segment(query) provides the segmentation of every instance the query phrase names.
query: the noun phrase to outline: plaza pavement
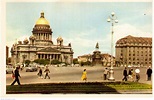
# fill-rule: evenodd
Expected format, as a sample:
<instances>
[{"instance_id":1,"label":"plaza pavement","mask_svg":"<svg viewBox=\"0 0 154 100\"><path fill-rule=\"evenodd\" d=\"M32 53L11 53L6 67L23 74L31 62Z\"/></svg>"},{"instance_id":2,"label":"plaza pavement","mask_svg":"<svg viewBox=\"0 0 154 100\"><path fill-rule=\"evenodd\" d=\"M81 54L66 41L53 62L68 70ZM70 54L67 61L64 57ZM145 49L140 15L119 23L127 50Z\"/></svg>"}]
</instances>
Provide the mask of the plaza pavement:
<instances>
[{"instance_id":1,"label":"plaza pavement","mask_svg":"<svg viewBox=\"0 0 154 100\"><path fill-rule=\"evenodd\" d=\"M44 83L57 83L80 82L84 82L81 80L81 76L84 69L87 69L87 75L88 79L87 82L106 82L110 80L103 80L103 71L105 67L100 66L96 66L90 67L92 66L74 67L70 67L72 66L66 67L59 67L51 66L49 67L50 71L50 75L49 73L50 79L48 79L38 78L37 73L39 72L26 72L24 68L24 70L20 71L21 78L20 79L21 84L27 84ZM122 81L123 75L123 67L114 67L114 75L115 81ZM147 68L143 67L139 69L141 70L140 74L141 78L139 81L141 83L152 84L152 81L147 81L146 78L147 80L146 72ZM6 85L10 85L12 83L13 79L11 78L11 74L6 74ZM43 73L44 75L46 74L44 73ZM109 66L108 69L110 68ZM44 72L44 69L43 70Z\"/></svg>"}]
</instances>

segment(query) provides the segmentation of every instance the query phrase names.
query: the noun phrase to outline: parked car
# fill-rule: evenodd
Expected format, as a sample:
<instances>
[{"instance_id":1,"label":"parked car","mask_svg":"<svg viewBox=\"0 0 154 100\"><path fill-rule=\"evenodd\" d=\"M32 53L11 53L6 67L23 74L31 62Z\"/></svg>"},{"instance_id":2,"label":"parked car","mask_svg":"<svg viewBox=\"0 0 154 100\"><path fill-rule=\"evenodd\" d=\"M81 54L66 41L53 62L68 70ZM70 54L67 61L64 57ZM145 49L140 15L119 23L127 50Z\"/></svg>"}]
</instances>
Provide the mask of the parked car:
<instances>
[{"instance_id":1,"label":"parked car","mask_svg":"<svg viewBox=\"0 0 154 100\"><path fill-rule=\"evenodd\" d=\"M31 66L33 70L33 71L37 71L39 69L35 66Z\"/></svg>"},{"instance_id":2,"label":"parked car","mask_svg":"<svg viewBox=\"0 0 154 100\"><path fill-rule=\"evenodd\" d=\"M14 66L7 65L6 68L6 74L10 74L13 73L14 68L12 67Z\"/></svg>"},{"instance_id":3,"label":"parked car","mask_svg":"<svg viewBox=\"0 0 154 100\"><path fill-rule=\"evenodd\" d=\"M27 66L29 67L25 67L27 73L28 72L33 72L37 71L37 67L33 66Z\"/></svg>"},{"instance_id":4,"label":"parked car","mask_svg":"<svg viewBox=\"0 0 154 100\"><path fill-rule=\"evenodd\" d=\"M34 71L32 67L28 66L29 67L25 67L27 73L28 72L33 72Z\"/></svg>"}]
</instances>

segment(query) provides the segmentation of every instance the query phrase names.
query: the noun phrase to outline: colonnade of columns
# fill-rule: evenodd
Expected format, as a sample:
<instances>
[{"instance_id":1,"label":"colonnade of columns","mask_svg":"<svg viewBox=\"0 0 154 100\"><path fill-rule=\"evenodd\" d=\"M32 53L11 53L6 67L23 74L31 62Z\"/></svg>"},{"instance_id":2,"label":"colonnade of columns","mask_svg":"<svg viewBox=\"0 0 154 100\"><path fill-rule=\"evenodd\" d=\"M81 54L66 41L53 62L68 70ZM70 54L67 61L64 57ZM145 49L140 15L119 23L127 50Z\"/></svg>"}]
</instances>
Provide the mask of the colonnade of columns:
<instances>
[{"instance_id":1,"label":"colonnade of columns","mask_svg":"<svg viewBox=\"0 0 154 100\"><path fill-rule=\"evenodd\" d=\"M59 60L60 58L60 54L38 54L38 59L54 59Z\"/></svg>"},{"instance_id":2,"label":"colonnade of columns","mask_svg":"<svg viewBox=\"0 0 154 100\"><path fill-rule=\"evenodd\" d=\"M39 40L51 40L51 34L43 33L37 33L36 38Z\"/></svg>"}]
</instances>

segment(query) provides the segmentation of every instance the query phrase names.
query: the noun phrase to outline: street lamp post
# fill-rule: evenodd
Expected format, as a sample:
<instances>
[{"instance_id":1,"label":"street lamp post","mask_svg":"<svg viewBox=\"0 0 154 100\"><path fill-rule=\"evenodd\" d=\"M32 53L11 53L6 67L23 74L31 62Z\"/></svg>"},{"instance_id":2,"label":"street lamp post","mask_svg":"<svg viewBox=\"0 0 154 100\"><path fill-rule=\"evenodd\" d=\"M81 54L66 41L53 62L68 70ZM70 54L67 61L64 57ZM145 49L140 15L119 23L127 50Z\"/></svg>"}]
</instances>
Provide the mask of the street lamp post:
<instances>
[{"instance_id":1,"label":"street lamp post","mask_svg":"<svg viewBox=\"0 0 154 100\"><path fill-rule=\"evenodd\" d=\"M111 65L109 73L109 77L108 80L113 81L115 80L113 76L114 73L113 68L113 56L112 58L113 54L113 36L114 30L113 32L113 27L115 23L118 23L117 16L116 18L114 11L113 13L112 11L111 16L109 16L109 19L108 17L107 22L111 22L112 24L111 37Z\"/></svg>"}]
</instances>

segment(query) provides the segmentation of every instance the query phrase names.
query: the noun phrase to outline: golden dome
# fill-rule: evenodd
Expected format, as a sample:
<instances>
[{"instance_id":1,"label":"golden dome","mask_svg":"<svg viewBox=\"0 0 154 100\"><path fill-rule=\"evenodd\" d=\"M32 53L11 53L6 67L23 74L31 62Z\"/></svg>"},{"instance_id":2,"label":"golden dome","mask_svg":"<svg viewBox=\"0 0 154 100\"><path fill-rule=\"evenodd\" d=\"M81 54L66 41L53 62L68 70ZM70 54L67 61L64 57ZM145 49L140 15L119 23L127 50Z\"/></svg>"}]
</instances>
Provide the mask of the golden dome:
<instances>
[{"instance_id":1,"label":"golden dome","mask_svg":"<svg viewBox=\"0 0 154 100\"><path fill-rule=\"evenodd\" d=\"M44 17L44 12L42 12L40 18L36 21L36 25L49 25L49 23Z\"/></svg>"}]
</instances>

